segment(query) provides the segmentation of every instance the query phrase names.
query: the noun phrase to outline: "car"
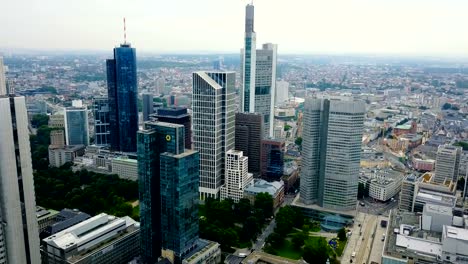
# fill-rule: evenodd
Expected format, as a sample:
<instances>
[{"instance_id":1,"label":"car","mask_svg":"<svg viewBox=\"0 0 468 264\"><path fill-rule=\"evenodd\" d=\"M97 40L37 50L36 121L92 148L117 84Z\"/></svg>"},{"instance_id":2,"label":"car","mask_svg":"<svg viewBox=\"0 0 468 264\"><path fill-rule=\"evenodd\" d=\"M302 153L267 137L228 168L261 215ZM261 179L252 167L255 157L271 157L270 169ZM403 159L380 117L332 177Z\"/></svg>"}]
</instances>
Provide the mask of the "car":
<instances>
[{"instance_id":1,"label":"car","mask_svg":"<svg viewBox=\"0 0 468 264\"><path fill-rule=\"evenodd\" d=\"M352 256L353 258L356 256L356 252L352 252L351 258Z\"/></svg>"},{"instance_id":2,"label":"car","mask_svg":"<svg viewBox=\"0 0 468 264\"><path fill-rule=\"evenodd\" d=\"M365 206L365 203L363 202L358 203L362 206Z\"/></svg>"}]
</instances>

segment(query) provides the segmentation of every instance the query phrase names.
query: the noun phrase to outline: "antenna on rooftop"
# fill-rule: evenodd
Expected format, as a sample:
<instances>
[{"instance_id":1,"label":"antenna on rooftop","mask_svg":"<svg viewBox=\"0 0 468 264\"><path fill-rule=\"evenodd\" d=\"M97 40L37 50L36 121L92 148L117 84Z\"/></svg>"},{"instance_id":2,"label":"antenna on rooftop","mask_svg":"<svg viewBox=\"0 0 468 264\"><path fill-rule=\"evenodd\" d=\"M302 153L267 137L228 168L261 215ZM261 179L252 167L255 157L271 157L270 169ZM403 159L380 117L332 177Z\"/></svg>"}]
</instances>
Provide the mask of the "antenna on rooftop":
<instances>
[{"instance_id":1,"label":"antenna on rooftop","mask_svg":"<svg viewBox=\"0 0 468 264\"><path fill-rule=\"evenodd\" d=\"M123 20L124 26L124 44L128 43L126 41L126 21L124 16Z\"/></svg>"}]
</instances>

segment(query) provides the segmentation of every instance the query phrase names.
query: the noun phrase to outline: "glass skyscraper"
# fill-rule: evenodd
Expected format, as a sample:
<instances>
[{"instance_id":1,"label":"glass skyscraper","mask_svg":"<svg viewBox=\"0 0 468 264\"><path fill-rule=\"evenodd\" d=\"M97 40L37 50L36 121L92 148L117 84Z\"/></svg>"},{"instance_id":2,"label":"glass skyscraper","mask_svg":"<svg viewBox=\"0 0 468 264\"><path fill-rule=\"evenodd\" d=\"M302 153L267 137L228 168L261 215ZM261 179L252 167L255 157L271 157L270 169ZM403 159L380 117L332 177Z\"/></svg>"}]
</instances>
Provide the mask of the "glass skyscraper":
<instances>
[{"instance_id":1,"label":"glass skyscraper","mask_svg":"<svg viewBox=\"0 0 468 264\"><path fill-rule=\"evenodd\" d=\"M109 112L109 108L108 99L105 97L98 97L93 99L94 126L95 136L95 144L99 146L107 146L110 142L110 133Z\"/></svg>"},{"instance_id":2,"label":"glass skyscraper","mask_svg":"<svg viewBox=\"0 0 468 264\"><path fill-rule=\"evenodd\" d=\"M87 107L66 107L65 110L65 120L64 118L65 123L66 143L68 145L85 145L85 146L89 145L89 139L88 118Z\"/></svg>"},{"instance_id":3,"label":"glass skyscraper","mask_svg":"<svg viewBox=\"0 0 468 264\"><path fill-rule=\"evenodd\" d=\"M110 110L109 115L111 127L111 149L118 151L129 152L136 152L136 134L138 130L138 112L137 103L138 85L136 59L136 50L128 43L124 43L114 49L114 59L109 59L106 61L108 93L109 106Z\"/></svg>"}]
</instances>

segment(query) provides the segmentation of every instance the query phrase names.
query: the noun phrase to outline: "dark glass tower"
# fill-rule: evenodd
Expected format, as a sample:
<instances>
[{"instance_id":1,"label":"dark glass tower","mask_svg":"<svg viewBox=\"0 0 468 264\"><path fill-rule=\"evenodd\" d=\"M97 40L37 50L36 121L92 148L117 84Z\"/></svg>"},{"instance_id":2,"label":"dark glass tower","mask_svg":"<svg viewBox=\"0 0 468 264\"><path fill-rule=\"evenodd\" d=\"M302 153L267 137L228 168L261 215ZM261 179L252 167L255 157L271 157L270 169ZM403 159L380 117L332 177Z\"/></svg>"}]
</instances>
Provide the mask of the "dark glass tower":
<instances>
[{"instance_id":1,"label":"dark glass tower","mask_svg":"<svg viewBox=\"0 0 468 264\"><path fill-rule=\"evenodd\" d=\"M271 139L262 140L262 177L269 181L280 181L283 174L284 166L284 155L285 143L283 140Z\"/></svg>"},{"instance_id":2,"label":"dark glass tower","mask_svg":"<svg viewBox=\"0 0 468 264\"><path fill-rule=\"evenodd\" d=\"M264 128L263 117L261 114L253 113L236 113L235 118L235 149L243 152L248 158L248 172L253 173L256 178L260 177L261 171L261 146L262 136L264 132Z\"/></svg>"},{"instance_id":3,"label":"dark glass tower","mask_svg":"<svg viewBox=\"0 0 468 264\"><path fill-rule=\"evenodd\" d=\"M138 89L137 80L136 53L135 48L131 48L131 44L125 43L114 49L114 59L110 59L106 61L108 91L109 109L110 107L109 116L111 127L111 147L113 150L127 152L136 152L136 134L138 130L138 118L137 97Z\"/></svg>"},{"instance_id":4,"label":"dark glass tower","mask_svg":"<svg viewBox=\"0 0 468 264\"><path fill-rule=\"evenodd\" d=\"M188 113L187 108L183 107L169 107L165 108L161 108L157 109L157 113L151 116L157 118L157 121L170 123L183 125L185 129L185 148L191 149L192 143L191 122L191 118Z\"/></svg>"},{"instance_id":5,"label":"dark glass tower","mask_svg":"<svg viewBox=\"0 0 468 264\"><path fill-rule=\"evenodd\" d=\"M110 142L110 133L109 112L109 108L108 99L104 97L97 97L93 99L94 126L95 134L95 144L99 146L107 146Z\"/></svg>"}]
</instances>

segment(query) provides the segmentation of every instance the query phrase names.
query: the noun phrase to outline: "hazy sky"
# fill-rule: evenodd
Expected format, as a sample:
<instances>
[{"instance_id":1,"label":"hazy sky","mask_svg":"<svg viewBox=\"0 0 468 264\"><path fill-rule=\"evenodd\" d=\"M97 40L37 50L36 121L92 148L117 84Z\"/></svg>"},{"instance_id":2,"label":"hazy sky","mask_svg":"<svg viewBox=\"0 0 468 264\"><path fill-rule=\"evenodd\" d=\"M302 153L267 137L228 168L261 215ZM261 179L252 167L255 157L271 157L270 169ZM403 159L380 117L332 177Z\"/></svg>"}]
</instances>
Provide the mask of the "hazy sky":
<instances>
[{"instance_id":1,"label":"hazy sky","mask_svg":"<svg viewBox=\"0 0 468 264\"><path fill-rule=\"evenodd\" d=\"M127 38L139 51L170 52L185 51L238 52L243 44L244 14L246 4L250 1L240 0L37 0L2 0L0 6L0 48L11 48L77 50L108 50L123 41L123 17L127 18ZM468 0L255 0L255 29L257 33L257 43L271 42L279 44L279 53L377 53L454 55L458 54L468 56Z\"/></svg>"}]
</instances>

